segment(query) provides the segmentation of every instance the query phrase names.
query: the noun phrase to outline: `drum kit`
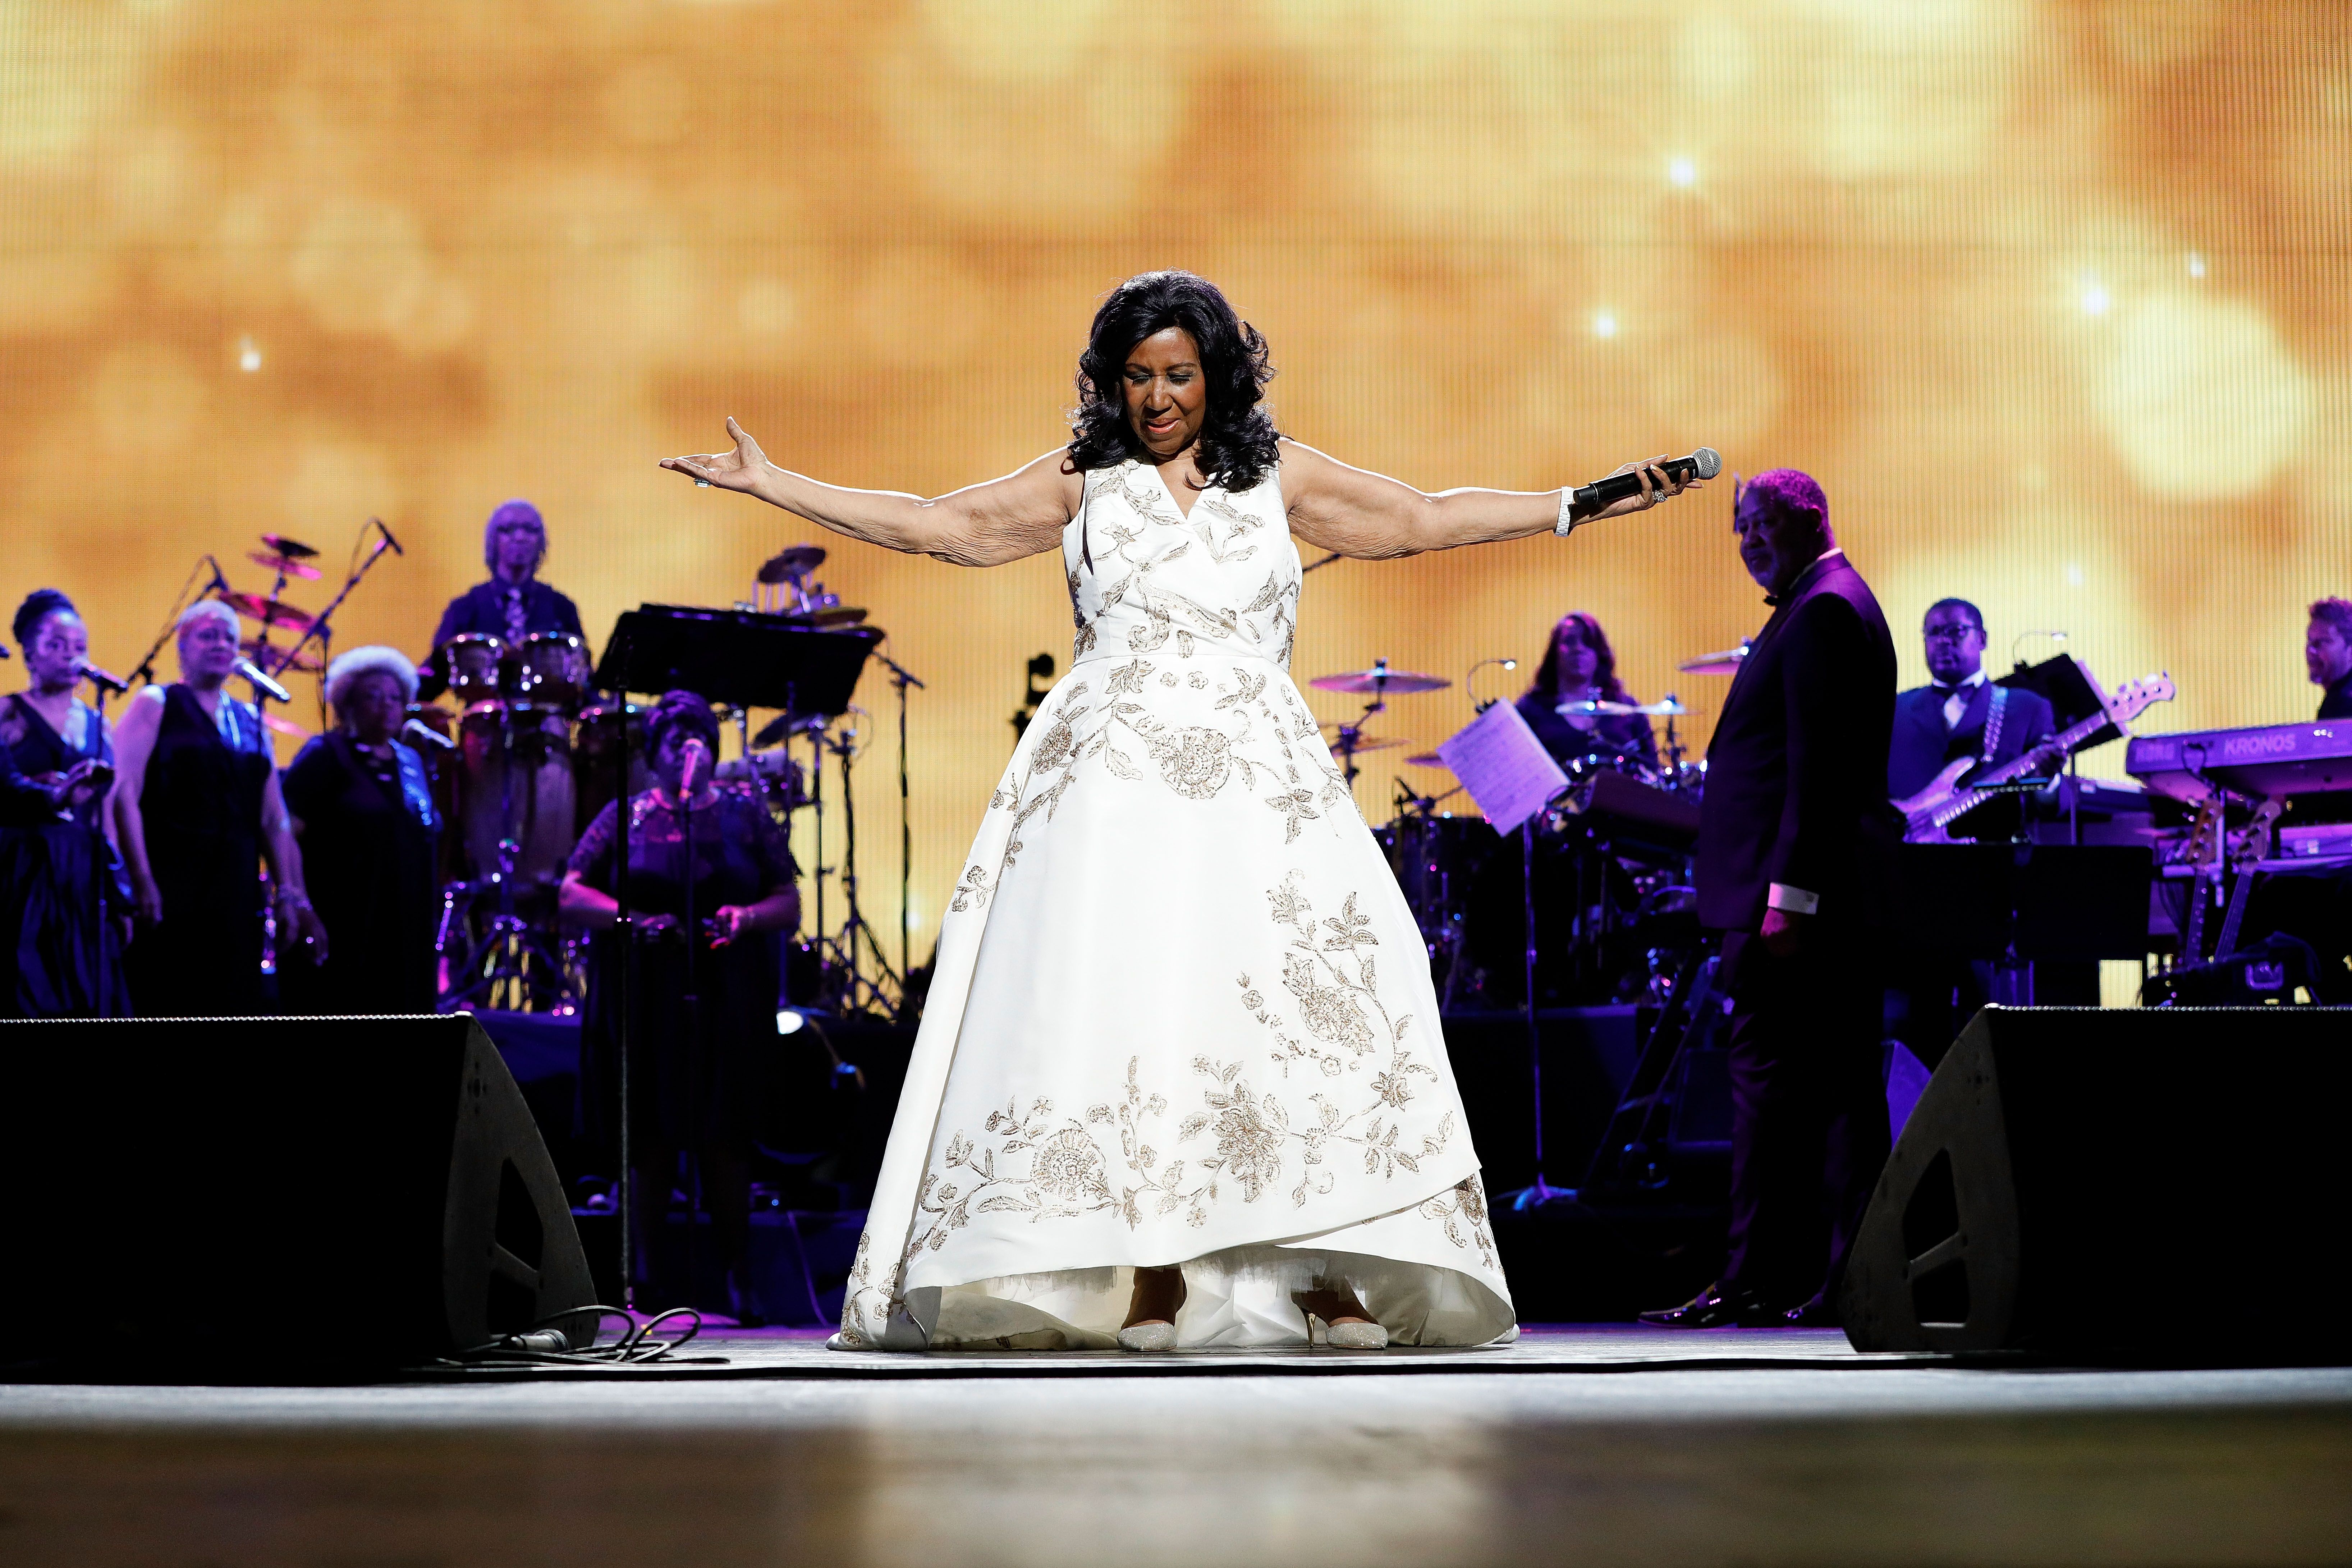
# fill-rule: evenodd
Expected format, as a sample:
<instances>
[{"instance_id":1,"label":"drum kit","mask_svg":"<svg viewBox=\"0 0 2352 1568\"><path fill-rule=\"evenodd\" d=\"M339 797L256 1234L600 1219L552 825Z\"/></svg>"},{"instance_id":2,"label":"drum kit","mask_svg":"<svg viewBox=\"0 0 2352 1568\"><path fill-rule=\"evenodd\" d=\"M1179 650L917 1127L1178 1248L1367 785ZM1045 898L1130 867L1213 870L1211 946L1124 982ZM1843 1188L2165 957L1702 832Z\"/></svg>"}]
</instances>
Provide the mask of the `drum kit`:
<instances>
[{"instance_id":1,"label":"drum kit","mask_svg":"<svg viewBox=\"0 0 2352 1568\"><path fill-rule=\"evenodd\" d=\"M1556 758L1569 783L1536 818L1529 837L1497 834L1481 818L1457 815L1445 805L1464 786L1430 794L1399 778L1390 821L1375 831L1422 932L1444 1005L1517 1009L1526 1005L1526 913L1532 906L1536 927L1536 989L1549 1005L1624 1000L1657 989L1657 975L1673 968L1651 948L1654 914L1686 903L1689 865L1706 781L1706 763L1688 757L1677 722L1692 710L1670 695L1647 704L1594 699L1559 704L1555 711L1590 740L1584 752ZM1392 668L1382 658L1367 668L1312 678L1316 689L1368 697L1363 712L1351 721L1325 725L1333 754L1352 786L1360 755L1404 744L1366 731L1391 697L1445 689L1455 683L1447 678ZM1684 662L1678 668L1692 674L1735 674L1745 646ZM1629 743L1629 723L1664 720L1664 732L1650 747ZM1444 770L1447 763L1435 751L1416 751L1402 759L1411 767Z\"/></svg>"},{"instance_id":2,"label":"drum kit","mask_svg":"<svg viewBox=\"0 0 2352 1568\"><path fill-rule=\"evenodd\" d=\"M577 946L553 935L554 889L584 822L583 804L610 799L610 773L593 765L610 748L595 743L635 717L615 704L593 700L588 651L581 637L563 633L533 634L512 643L488 633L453 637L433 660L456 712L436 703L412 707L410 719L442 740L431 760L436 793L446 823L442 951L450 957L445 1007L474 1004L541 1010L575 1004L580 992ZM461 926L471 924L470 945L461 958L452 952Z\"/></svg>"}]
</instances>

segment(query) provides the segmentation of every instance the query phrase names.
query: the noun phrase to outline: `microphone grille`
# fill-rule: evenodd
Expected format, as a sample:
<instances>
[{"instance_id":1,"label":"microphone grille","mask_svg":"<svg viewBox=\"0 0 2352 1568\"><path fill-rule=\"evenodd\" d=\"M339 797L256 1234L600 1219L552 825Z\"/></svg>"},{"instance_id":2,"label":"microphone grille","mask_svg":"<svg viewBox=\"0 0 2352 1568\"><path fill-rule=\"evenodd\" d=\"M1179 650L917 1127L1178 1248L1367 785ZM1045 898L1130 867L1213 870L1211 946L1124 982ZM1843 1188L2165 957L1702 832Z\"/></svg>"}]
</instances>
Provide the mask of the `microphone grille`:
<instances>
[{"instance_id":1,"label":"microphone grille","mask_svg":"<svg viewBox=\"0 0 2352 1568\"><path fill-rule=\"evenodd\" d=\"M1691 460L1696 476L1701 479L1713 479L1721 472L1722 465L1720 455L1712 447L1700 447L1692 455Z\"/></svg>"}]
</instances>

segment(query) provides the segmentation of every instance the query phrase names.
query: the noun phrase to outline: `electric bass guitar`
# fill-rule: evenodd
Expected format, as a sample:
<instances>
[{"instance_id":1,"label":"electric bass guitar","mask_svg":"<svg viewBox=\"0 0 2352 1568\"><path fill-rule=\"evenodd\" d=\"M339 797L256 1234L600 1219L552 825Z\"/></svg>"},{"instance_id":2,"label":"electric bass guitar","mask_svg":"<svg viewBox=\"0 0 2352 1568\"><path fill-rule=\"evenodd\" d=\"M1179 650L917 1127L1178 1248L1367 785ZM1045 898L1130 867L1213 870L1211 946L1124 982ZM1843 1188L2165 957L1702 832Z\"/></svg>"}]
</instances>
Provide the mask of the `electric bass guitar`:
<instances>
[{"instance_id":1,"label":"electric bass guitar","mask_svg":"<svg viewBox=\"0 0 2352 1568\"><path fill-rule=\"evenodd\" d=\"M2078 721L2043 743L1961 785L1959 780L1980 763L1978 757L1961 757L1948 764L1937 777L1912 796L1891 802L1906 820L1906 843L1950 843L1948 826L1991 797L1997 788L2030 775L2043 752L2068 754L2109 723L2120 728L2154 703L2174 700L2176 689L2165 672L2126 683L2108 698L2104 710Z\"/></svg>"}]
</instances>

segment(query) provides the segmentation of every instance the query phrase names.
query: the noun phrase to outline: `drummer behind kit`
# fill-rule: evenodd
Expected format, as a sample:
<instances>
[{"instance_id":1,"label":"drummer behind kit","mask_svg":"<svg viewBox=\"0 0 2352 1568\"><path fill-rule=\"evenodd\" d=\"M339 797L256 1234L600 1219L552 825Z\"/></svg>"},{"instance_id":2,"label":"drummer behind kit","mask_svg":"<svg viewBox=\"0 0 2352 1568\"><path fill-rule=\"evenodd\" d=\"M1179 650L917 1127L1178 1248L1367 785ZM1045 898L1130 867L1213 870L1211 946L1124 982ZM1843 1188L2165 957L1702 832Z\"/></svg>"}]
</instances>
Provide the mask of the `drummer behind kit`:
<instances>
[{"instance_id":1,"label":"drummer behind kit","mask_svg":"<svg viewBox=\"0 0 2352 1568\"><path fill-rule=\"evenodd\" d=\"M1400 783L1397 810L1377 835L1421 929L1444 1005L1519 1006L1526 1001L1527 911L1531 902L1538 914L1539 987L1611 999L1626 985L1647 985L1646 972L1626 979L1613 972L1639 960L1625 945L1654 892L1675 887L1696 830L1704 764L1685 763L1674 721L1689 710L1671 697L1648 706L1602 700L1563 704L1563 718L1666 718L1668 724L1664 772L1601 747L1562 761L1551 757L1512 703L1479 703L1480 718L1437 751L1407 757L1412 766L1449 767L1463 783L1430 796ZM1312 678L1307 684L1318 689L1370 698L1357 720L1327 726L1333 753L1352 786L1359 756L1404 743L1367 731L1391 698L1448 689L1447 678L1393 668L1382 658L1367 668ZM1486 817L1459 817L1439 807L1466 786ZM1528 824L1534 855L1512 831Z\"/></svg>"}]
</instances>

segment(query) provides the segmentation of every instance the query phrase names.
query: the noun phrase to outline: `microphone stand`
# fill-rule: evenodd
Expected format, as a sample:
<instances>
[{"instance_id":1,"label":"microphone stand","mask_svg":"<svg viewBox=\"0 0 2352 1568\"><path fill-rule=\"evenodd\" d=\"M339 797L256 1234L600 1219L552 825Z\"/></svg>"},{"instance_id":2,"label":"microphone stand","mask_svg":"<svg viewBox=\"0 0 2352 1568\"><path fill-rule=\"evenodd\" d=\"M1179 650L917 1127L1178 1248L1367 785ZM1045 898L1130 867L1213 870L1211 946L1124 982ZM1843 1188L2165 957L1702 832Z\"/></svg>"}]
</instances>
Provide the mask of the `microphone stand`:
<instances>
[{"instance_id":1,"label":"microphone stand","mask_svg":"<svg viewBox=\"0 0 2352 1568\"><path fill-rule=\"evenodd\" d=\"M633 1239L634 1198L632 1164L631 1026L632 981L636 954L629 893L629 834L634 813L628 761L631 708L625 689L615 693L619 711L618 740L614 752L617 840L614 879L616 903L615 939L618 948L614 975L617 994L614 1033L619 1095L619 1173L616 1192L622 1302L625 1310L635 1312Z\"/></svg>"},{"instance_id":2,"label":"microphone stand","mask_svg":"<svg viewBox=\"0 0 2352 1568\"><path fill-rule=\"evenodd\" d=\"M379 558L391 549L388 536L380 536L373 549L361 564L350 573L345 583L327 606L321 610L299 639L285 649L273 665L263 665L266 673L275 674L278 670L291 668L296 658L303 648L315 640L320 643L323 655L331 637L329 629L331 617ZM381 527L371 520L371 526Z\"/></svg>"},{"instance_id":3,"label":"microphone stand","mask_svg":"<svg viewBox=\"0 0 2352 1568\"><path fill-rule=\"evenodd\" d=\"M152 684L154 680L154 663L165 644L173 637L179 615L190 601L189 589L194 584L198 570L207 563L211 564L212 581L205 592L208 594L227 592L228 584L215 559L208 553L198 557L153 641L131 670L131 679L143 684Z\"/></svg>"},{"instance_id":4,"label":"microphone stand","mask_svg":"<svg viewBox=\"0 0 2352 1568\"><path fill-rule=\"evenodd\" d=\"M910 1005L906 980L911 973L909 896L910 892L911 846L908 745L908 688L927 689L926 684L877 648L870 656L889 669L898 697L898 784L901 821L900 933L900 989L897 1022L906 1022Z\"/></svg>"},{"instance_id":5,"label":"microphone stand","mask_svg":"<svg viewBox=\"0 0 2352 1568\"><path fill-rule=\"evenodd\" d=\"M112 879L111 867L99 866L93 879L98 921L94 948L96 966L96 988L91 1016L109 1016L106 946L110 931L108 896ZM93 679L95 723L93 740L100 749L106 746L105 705L110 694L107 687ZM112 845L105 834L103 819L107 796L100 796L99 806L100 820L97 836L100 842Z\"/></svg>"}]
</instances>

